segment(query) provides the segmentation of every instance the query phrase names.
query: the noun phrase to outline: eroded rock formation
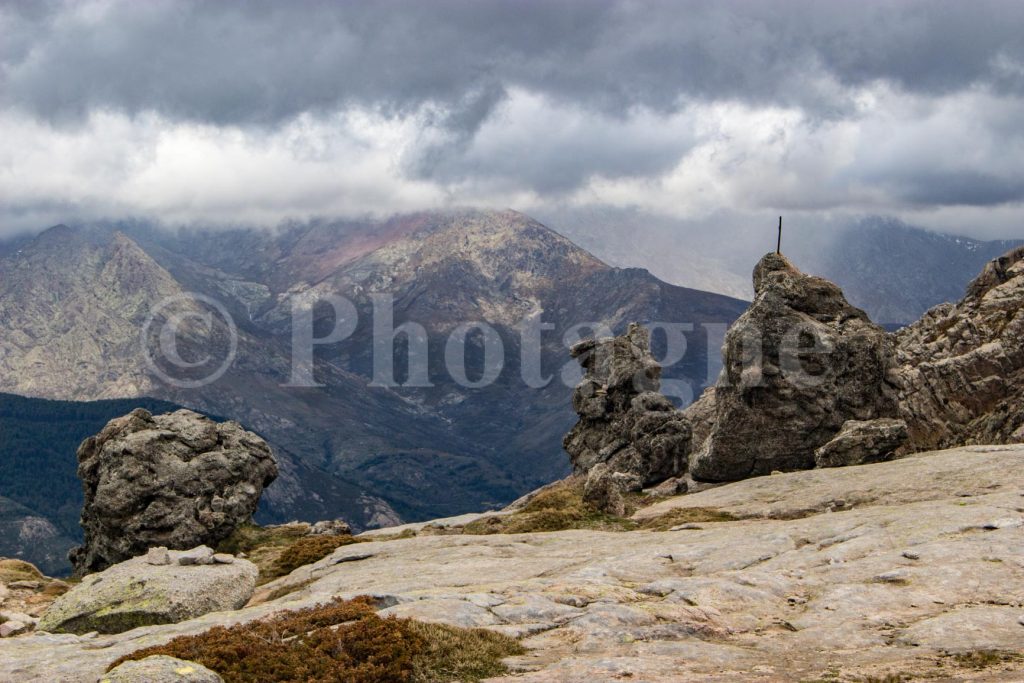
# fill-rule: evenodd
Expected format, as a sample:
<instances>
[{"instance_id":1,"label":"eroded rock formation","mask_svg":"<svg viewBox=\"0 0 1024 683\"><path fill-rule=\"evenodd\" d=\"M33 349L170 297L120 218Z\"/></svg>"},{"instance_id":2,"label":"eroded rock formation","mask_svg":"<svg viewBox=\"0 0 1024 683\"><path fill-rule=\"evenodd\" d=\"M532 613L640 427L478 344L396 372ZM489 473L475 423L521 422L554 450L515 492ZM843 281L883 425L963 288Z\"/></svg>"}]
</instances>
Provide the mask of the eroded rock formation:
<instances>
[{"instance_id":1,"label":"eroded rock formation","mask_svg":"<svg viewBox=\"0 0 1024 683\"><path fill-rule=\"evenodd\" d=\"M85 533L85 543L69 554L77 575L99 570L141 554L158 545L181 550L204 544L215 546L241 524L251 519L263 490L277 477L278 469L271 450L264 440L233 422L218 423L188 410L155 416L140 408L127 415L111 421L99 434L84 441L78 451L78 472L85 494L81 523Z\"/></svg>"},{"instance_id":2,"label":"eroded rock formation","mask_svg":"<svg viewBox=\"0 0 1024 683\"><path fill-rule=\"evenodd\" d=\"M867 420L898 415L895 388L891 383L894 353L891 338L862 311L849 304L838 286L826 280L801 273L784 256L770 253L754 269L755 300L728 332L723 350L724 370L715 388L685 412L699 434L706 436L690 458L690 473L694 478L709 481L730 481L780 470L808 469L815 466L815 451L833 438L847 420Z\"/></svg>"},{"instance_id":3,"label":"eroded rock formation","mask_svg":"<svg viewBox=\"0 0 1024 683\"><path fill-rule=\"evenodd\" d=\"M897 333L901 413L908 424L913 450L921 450L970 444L1024 442L1024 246L992 261L968 287L965 297L957 304L944 304L932 309L921 320Z\"/></svg>"},{"instance_id":4,"label":"eroded rock formation","mask_svg":"<svg viewBox=\"0 0 1024 683\"><path fill-rule=\"evenodd\" d=\"M648 330L634 323L623 336L612 338L583 341L573 347L571 353L585 370L585 376L573 393L573 406L581 418L562 442L570 457L575 474L592 474L587 488L595 502L603 508L615 510L619 493L655 484L685 472L691 436L689 424L668 398L659 393L661 369L650 354Z\"/></svg>"}]
</instances>

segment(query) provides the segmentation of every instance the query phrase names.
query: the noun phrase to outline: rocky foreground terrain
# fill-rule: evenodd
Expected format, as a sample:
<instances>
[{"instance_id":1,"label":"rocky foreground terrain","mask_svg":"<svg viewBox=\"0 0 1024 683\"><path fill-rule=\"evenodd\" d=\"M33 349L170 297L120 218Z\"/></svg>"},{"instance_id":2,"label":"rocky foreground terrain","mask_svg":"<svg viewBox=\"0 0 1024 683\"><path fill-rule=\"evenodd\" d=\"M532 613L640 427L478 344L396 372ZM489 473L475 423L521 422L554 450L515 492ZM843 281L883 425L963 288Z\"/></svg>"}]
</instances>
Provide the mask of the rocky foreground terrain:
<instances>
[{"instance_id":1,"label":"rocky foreground terrain","mask_svg":"<svg viewBox=\"0 0 1024 683\"><path fill-rule=\"evenodd\" d=\"M482 535L459 533L473 516L390 530L405 534L372 536L264 586L244 610L212 613L179 624L143 627L115 635L52 635L36 633L0 641L0 681L96 681L111 662L128 653L187 634L324 602L335 596L376 595L383 614L493 629L522 638L528 653L508 659L510 681L838 681L895 680L1020 681L1024 672L1024 445L970 447L919 454L892 462L758 477L683 496L670 497L637 510L633 521L645 526L654 518L672 530L591 531Z\"/></svg>"}]
</instances>

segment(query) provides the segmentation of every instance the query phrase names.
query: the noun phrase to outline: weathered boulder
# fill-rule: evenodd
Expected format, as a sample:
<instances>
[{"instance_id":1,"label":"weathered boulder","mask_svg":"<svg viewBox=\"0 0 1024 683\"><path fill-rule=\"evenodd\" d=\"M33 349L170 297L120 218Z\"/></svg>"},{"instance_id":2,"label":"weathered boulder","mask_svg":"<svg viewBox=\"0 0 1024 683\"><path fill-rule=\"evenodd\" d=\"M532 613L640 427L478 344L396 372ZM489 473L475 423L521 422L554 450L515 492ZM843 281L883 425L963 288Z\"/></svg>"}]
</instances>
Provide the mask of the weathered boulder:
<instances>
[{"instance_id":1,"label":"weathered boulder","mask_svg":"<svg viewBox=\"0 0 1024 683\"><path fill-rule=\"evenodd\" d=\"M140 408L127 415L109 422L99 434L84 441L78 452L78 473L83 483L85 497L81 520L85 535L85 543L69 554L78 576L142 554L155 545L181 550L202 544L215 545L252 517L263 489L277 477L278 469L271 450L264 440L233 422L218 423L188 410L155 416Z\"/></svg>"},{"instance_id":2,"label":"weathered boulder","mask_svg":"<svg viewBox=\"0 0 1024 683\"><path fill-rule=\"evenodd\" d=\"M767 254L754 269L755 300L727 333L723 353L724 369L714 389L685 412L698 425L696 431L707 436L690 457L690 474L698 480L729 481L784 470L808 469L815 466L815 451L833 438L847 420L868 420L897 416L896 389L890 384L894 353L890 335L869 320L866 314L848 303L839 287L826 280L801 273L782 254Z\"/></svg>"},{"instance_id":3,"label":"weathered boulder","mask_svg":"<svg viewBox=\"0 0 1024 683\"><path fill-rule=\"evenodd\" d=\"M615 499L607 485L614 481L613 489L638 490L686 472L691 427L668 398L659 393L661 369L650 353L648 331L634 322L624 336L584 341L572 347L571 354L585 370L585 376L573 392L573 406L580 419L563 441L575 474L584 475L601 463L606 468L587 486L594 492L593 500ZM603 483L598 480L616 473L624 475Z\"/></svg>"},{"instance_id":4,"label":"weathered boulder","mask_svg":"<svg viewBox=\"0 0 1024 683\"><path fill-rule=\"evenodd\" d=\"M162 655L154 655L140 660L124 662L100 678L99 683L222 683L223 679L216 673L197 663Z\"/></svg>"},{"instance_id":5,"label":"weathered boulder","mask_svg":"<svg viewBox=\"0 0 1024 683\"><path fill-rule=\"evenodd\" d=\"M145 555L115 565L101 572L85 577L81 583L55 601L42 616L36 629L54 633L118 633L142 626L175 623L211 612L239 609L245 605L254 592L258 569L253 563L238 558L230 564L183 565L180 560L186 553L170 551L170 565L152 565Z\"/></svg>"},{"instance_id":6,"label":"weathered boulder","mask_svg":"<svg viewBox=\"0 0 1024 683\"><path fill-rule=\"evenodd\" d=\"M310 527L309 535L342 536L351 535L352 531L350 526L346 521L339 519L334 520L324 520L313 523Z\"/></svg>"},{"instance_id":7,"label":"weathered boulder","mask_svg":"<svg viewBox=\"0 0 1024 683\"><path fill-rule=\"evenodd\" d=\"M625 493L641 490L642 486L640 479L636 474L614 471L605 463L597 463L588 473L584 485L583 498L599 509L614 515L623 516L626 512L626 504Z\"/></svg>"},{"instance_id":8,"label":"weathered boulder","mask_svg":"<svg viewBox=\"0 0 1024 683\"><path fill-rule=\"evenodd\" d=\"M957 304L944 304L932 309L920 320L897 333L899 399L901 416L907 422L910 435L909 450L923 450L970 444L1023 442L1024 438L1024 246L992 261L968 287L965 297Z\"/></svg>"},{"instance_id":9,"label":"weathered boulder","mask_svg":"<svg viewBox=\"0 0 1024 683\"><path fill-rule=\"evenodd\" d=\"M908 438L907 424L902 420L886 418L867 421L847 421L835 438L815 451L815 460L817 467L833 467L865 464L885 461L892 458L900 447L904 445Z\"/></svg>"}]
</instances>

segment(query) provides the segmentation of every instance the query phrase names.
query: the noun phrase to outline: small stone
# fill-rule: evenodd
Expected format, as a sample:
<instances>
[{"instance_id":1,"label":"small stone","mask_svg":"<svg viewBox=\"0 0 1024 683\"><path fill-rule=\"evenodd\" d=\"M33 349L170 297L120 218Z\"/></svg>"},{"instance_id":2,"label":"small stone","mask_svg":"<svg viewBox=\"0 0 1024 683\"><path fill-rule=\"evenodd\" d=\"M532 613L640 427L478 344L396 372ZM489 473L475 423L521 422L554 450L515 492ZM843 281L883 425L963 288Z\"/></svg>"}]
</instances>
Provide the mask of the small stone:
<instances>
[{"instance_id":1,"label":"small stone","mask_svg":"<svg viewBox=\"0 0 1024 683\"><path fill-rule=\"evenodd\" d=\"M204 565L213 563L213 550L207 546L203 545L181 553L177 557L177 564L184 566L195 565Z\"/></svg>"},{"instance_id":2,"label":"small stone","mask_svg":"<svg viewBox=\"0 0 1024 683\"><path fill-rule=\"evenodd\" d=\"M1023 626L1024 626L1024 615L1021 615L1018 619L1018 623Z\"/></svg>"},{"instance_id":3,"label":"small stone","mask_svg":"<svg viewBox=\"0 0 1024 683\"><path fill-rule=\"evenodd\" d=\"M883 583L893 583L895 584L904 583L908 580L906 572L901 570L895 570L887 572L878 575L873 578L873 581Z\"/></svg>"},{"instance_id":4,"label":"small stone","mask_svg":"<svg viewBox=\"0 0 1024 683\"><path fill-rule=\"evenodd\" d=\"M151 565L158 566L169 565L171 562L168 549L165 547L155 547L148 549L146 557L146 562Z\"/></svg>"},{"instance_id":5,"label":"small stone","mask_svg":"<svg viewBox=\"0 0 1024 683\"><path fill-rule=\"evenodd\" d=\"M1024 518L1011 518L1000 518L984 524L982 528L986 530L993 530L1013 528L1024 526Z\"/></svg>"},{"instance_id":6,"label":"small stone","mask_svg":"<svg viewBox=\"0 0 1024 683\"><path fill-rule=\"evenodd\" d=\"M38 619L29 615L20 612L4 610L6 611L0 611L0 620L7 621L16 621L28 624L35 624L38 620Z\"/></svg>"},{"instance_id":7,"label":"small stone","mask_svg":"<svg viewBox=\"0 0 1024 683\"><path fill-rule=\"evenodd\" d=\"M920 560L920 554L915 551L907 550L902 553L902 557L911 560Z\"/></svg>"},{"instance_id":8,"label":"small stone","mask_svg":"<svg viewBox=\"0 0 1024 683\"><path fill-rule=\"evenodd\" d=\"M212 557L214 564L230 564L234 563L235 559L233 555L224 553L215 553Z\"/></svg>"},{"instance_id":9,"label":"small stone","mask_svg":"<svg viewBox=\"0 0 1024 683\"><path fill-rule=\"evenodd\" d=\"M27 632L32 629L30 625L19 621L6 621L0 625L0 638L6 638L15 636Z\"/></svg>"}]
</instances>

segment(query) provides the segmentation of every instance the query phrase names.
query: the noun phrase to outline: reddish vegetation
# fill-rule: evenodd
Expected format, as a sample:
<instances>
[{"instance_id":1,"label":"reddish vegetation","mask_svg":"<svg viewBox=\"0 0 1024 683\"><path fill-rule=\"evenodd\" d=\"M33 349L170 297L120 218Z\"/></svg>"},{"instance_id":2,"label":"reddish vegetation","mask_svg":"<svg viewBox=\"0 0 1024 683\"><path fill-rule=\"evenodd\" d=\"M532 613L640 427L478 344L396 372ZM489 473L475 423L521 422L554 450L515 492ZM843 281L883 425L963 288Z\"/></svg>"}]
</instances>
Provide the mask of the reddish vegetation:
<instances>
[{"instance_id":1,"label":"reddish vegetation","mask_svg":"<svg viewBox=\"0 0 1024 683\"><path fill-rule=\"evenodd\" d=\"M269 681L304 683L420 683L459 680L474 680L503 673L502 657L521 653L522 649L514 639L491 632L420 623L410 620L378 617L370 597L348 600L336 599L326 605L277 615L265 620L236 625L230 628L215 627L199 635L178 637L164 645L140 650L113 662L111 669L125 661L142 659L155 655L165 655L196 662L220 674L227 683L265 683Z\"/></svg>"}]
</instances>

